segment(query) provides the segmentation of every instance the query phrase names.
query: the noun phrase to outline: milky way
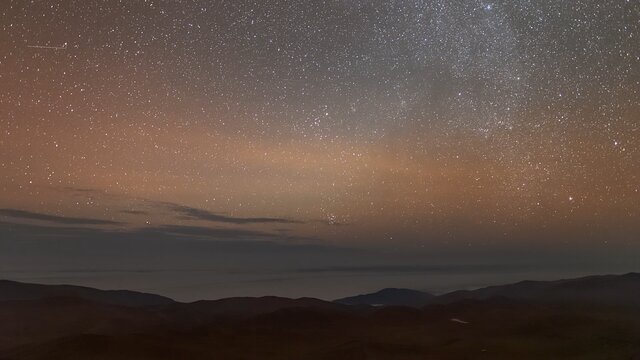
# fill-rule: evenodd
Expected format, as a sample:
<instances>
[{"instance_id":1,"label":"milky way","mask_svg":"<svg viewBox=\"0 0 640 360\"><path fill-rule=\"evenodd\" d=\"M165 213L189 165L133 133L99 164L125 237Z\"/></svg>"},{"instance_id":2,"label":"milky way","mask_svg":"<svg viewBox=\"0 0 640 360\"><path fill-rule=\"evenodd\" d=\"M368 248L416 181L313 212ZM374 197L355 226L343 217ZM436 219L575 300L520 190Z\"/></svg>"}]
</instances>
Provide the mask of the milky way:
<instances>
[{"instance_id":1,"label":"milky way","mask_svg":"<svg viewBox=\"0 0 640 360\"><path fill-rule=\"evenodd\" d=\"M358 246L432 249L569 244L574 247L635 244L640 234L640 3L622 0L530 1L429 0L239 1L4 1L0 6L0 201L5 227L20 233L18 225L61 226L56 217L89 220L78 225L98 224L98 229L122 232L151 230L198 238L256 240Z\"/></svg>"}]
</instances>

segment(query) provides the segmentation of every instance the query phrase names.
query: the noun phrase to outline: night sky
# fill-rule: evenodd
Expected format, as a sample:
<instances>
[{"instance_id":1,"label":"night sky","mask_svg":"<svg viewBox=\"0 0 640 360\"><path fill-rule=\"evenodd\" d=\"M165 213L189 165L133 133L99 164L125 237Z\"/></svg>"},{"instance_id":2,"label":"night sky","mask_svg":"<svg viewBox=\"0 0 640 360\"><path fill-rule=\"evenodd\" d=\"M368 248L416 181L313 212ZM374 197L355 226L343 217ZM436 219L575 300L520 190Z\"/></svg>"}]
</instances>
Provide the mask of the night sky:
<instances>
[{"instance_id":1,"label":"night sky","mask_svg":"<svg viewBox=\"0 0 640 360\"><path fill-rule=\"evenodd\" d=\"M522 263L541 271L570 260L575 271L639 270L639 260L624 260L640 253L640 2L632 0L332 0L215 0L85 0L79 1L3 0L0 7L0 277L154 290L185 298L251 294L343 295L366 276L370 288L392 285L427 286L432 266L453 266L456 272L510 272L493 268L497 263ZM186 290L174 272L197 271L208 273ZM206 276L245 273L242 289L228 285L238 279L223 276L214 285ZM119 274L134 270L156 274L129 284ZM263 283L253 273L277 272L278 286ZM330 272L334 280L319 280L315 291L313 279ZM293 273L305 286L285 281ZM67 275L87 272L103 274L89 277Z\"/></svg>"}]
</instances>

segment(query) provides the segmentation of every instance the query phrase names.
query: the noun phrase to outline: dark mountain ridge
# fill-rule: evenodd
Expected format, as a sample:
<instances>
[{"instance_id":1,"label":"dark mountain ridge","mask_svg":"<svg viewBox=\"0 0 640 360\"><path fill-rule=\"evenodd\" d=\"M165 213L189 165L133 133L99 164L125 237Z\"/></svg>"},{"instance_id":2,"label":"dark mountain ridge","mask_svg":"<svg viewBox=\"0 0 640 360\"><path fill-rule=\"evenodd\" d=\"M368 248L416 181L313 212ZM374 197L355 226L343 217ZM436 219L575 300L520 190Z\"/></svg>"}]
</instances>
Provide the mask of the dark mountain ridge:
<instances>
[{"instance_id":1,"label":"dark mountain ridge","mask_svg":"<svg viewBox=\"0 0 640 360\"><path fill-rule=\"evenodd\" d=\"M333 302L348 305L367 305L376 306L380 305L389 306L400 306L419 307L423 306L433 299L435 296L429 293L416 290L393 288L386 288L374 293L342 298L335 300Z\"/></svg>"},{"instance_id":2,"label":"dark mountain ridge","mask_svg":"<svg viewBox=\"0 0 640 360\"><path fill-rule=\"evenodd\" d=\"M472 290L460 290L436 296L421 291L405 289L384 289L376 293L359 295L335 300L336 303L348 304L352 305L356 304L421 307L433 304L447 304L470 300L488 300L494 298L500 298L521 301L529 301L547 303L565 304L578 303L617 306L640 306L640 273L629 273L622 275L602 275L552 281L523 281L512 284L493 286Z\"/></svg>"},{"instance_id":3,"label":"dark mountain ridge","mask_svg":"<svg viewBox=\"0 0 640 360\"><path fill-rule=\"evenodd\" d=\"M170 304L174 302L172 299L158 295L125 290L101 290L82 286L64 285L44 285L27 283L5 280L0 280L0 301L14 301L37 300L49 298L76 298L104 304L137 307L164 305Z\"/></svg>"},{"instance_id":4,"label":"dark mountain ridge","mask_svg":"<svg viewBox=\"0 0 640 360\"><path fill-rule=\"evenodd\" d=\"M640 306L632 307L640 282L638 273L545 282L527 281L509 285L457 292L427 299L430 304L424 307L347 305L310 298L293 299L270 296L255 298L233 298L189 303L149 301L149 305L131 306L131 300L116 298L127 305L110 304L112 292L78 287L54 286L23 284L33 292L2 294L1 292L16 289L15 283L4 282L0 290L0 298L13 300L0 301L0 359L38 360L99 359L237 359L430 359L455 360L470 359L510 360L516 357L522 360L537 360L542 358L591 360L610 359L630 359L640 352ZM421 292L392 289L381 293L398 302L392 295L421 296ZM95 299L59 296L68 293L77 294Z\"/></svg>"},{"instance_id":5,"label":"dark mountain ridge","mask_svg":"<svg viewBox=\"0 0 640 360\"><path fill-rule=\"evenodd\" d=\"M436 297L429 304L442 304L453 303L465 300L485 300L498 297L524 301L565 304L578 303L617 306L640 306L640 273L629 273L622 275L608 275L590 276L574 279L566 279L554 281L524 281L513 284L497 286L492 286L474 290L464 290L456 291Z\"/></svg>"}]
</instances>

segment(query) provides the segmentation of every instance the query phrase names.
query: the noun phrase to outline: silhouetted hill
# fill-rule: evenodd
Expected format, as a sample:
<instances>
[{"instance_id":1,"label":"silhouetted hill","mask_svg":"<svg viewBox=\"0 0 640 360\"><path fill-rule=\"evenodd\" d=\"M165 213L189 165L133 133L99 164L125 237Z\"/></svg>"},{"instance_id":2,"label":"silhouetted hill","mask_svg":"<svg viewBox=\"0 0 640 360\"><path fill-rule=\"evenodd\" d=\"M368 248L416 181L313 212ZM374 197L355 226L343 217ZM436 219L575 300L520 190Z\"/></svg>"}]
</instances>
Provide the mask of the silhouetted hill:
<instances>
[{"instance_id":1,"label":"silhouetted hill","mask_svg":"<svg viewBox=\"0 0 640 360\"><path fill-rule=\"evenodd\" d=\"M640 351L640 317L637 312L611 308L521 304L515 302L470 300L451 304L430 306L424 310L406 307L384 307L354 314L307 308L281 309L269 314L197 324L189 328L166 324L158 326L132 327L126 322L114 328L122 331L92 330L90 326L96 319L88 315L87 310L67 312L84 324L74 332L72 328L54 338L30 337L17 344L0 346L0 359L12 360L129 359L305 359L358 360L375 359L506 360L573 359L578 360L629 359ZM46 317L40 321L43 328L52 324L53 318ZM140 308L125 308L129 311L146 311Z\"/></svg>"},{"instance_id":2,"label":"silhouetted hill","mask_svg":"<svg viewBox=\"0 0 640 360\"><path fill-rule=\"evenodd\" d=\"M547 282L527 282L466 292L456 292L432 299L445 302L422 307L392 306L376 307L346 305L309 298L291 299L278 297L240 298L131 307L70 297L46 297L41 299L0 301L0 360L137 359L332 359L425 359L458 360L469 359L504 360L573 359L577 360L630 359L640 352L640 306L630 307L633 302L621 301L622 306L611 306L614 295L634 298L638 274L629 274ZM572 291L578 293L566 303L566 293ZM593 296L597 291L612 292L607 296ZM520 297L513 294L524 291Z\"/></svg>"},{"instance_id":3,"label":"silhouetted hill","mask_svg":"<svg viewBox=\"0 0 640 360\"><path fill-rule=\"evenodd\" d=\"M190 318L194 321L208 321L212 319L246 318L271 313L285 309L311 309L320 310L343 311L352 310L346 306L312 298L304 298L294 299L272 296L266 296L264 297L244 297L228 298L217 300L204 300L191 303L175 303L167 307L164 312L183 319Z\"/></svg>"},{"instance_id":4,"label":"silhouetted hill","mask_svg":"<svg viewBox=\"0 0 640 360\"><path fill-rule=\"evenodd\" d=\"M106 304L136 307L159 305L166 305L174 302L172 299L157 295L125 290L100 290L81 286L63 285L47 285L33 284L4 280L0 280L0 301L12 301L35 300L50 298L76 298Z\"/></svg>"},{"instance_id":5,"label":"silhouetted hill","mask_svg":"<svg viewBox=\"0 0 640 360\"><path fill-rule=\"evenodd\" d=\"M0 302L0 348L11 345L25 344L87 333L96 334L122 334L148 330L165 323L161 316L139 307L120 306L88 301L83 299L75 298L46 298L44 299Z\"/></svg>"},{"instance_id":6,"label":"silhouetted hill","mask_svg":"<svg viewBox=\"0 0 640 360\"><path fill-rule=\"evenodd\" d=\"M334 300L334 302L348 305L401 306L421 307L432 304L445 304L458 302L466 300L487 300L493 298L513 299L519 301L529 301L564 304L569 303L579 303L618 306L640 306L640 273L630 273L623 275L590 276L581 278L552 281L524 281L513 284L494 286L473 290L460 290L438 296L416 290L391 288L381 290L375 293L360 295Z\"/></svg>"},{"instance_id":7,"label":"silhouetted hill","mask_svg":"<svg viewBox=\"0 0 640 360\"><path fill-rule=\"evenodd\" d=\"M342 298L333 301L336 303L351 305L391 306L402 306L419 307L423 306L433 299L435 295L420 291L407 289L387 288L374 293Z\"/></svg>"},{"instance_id":8,"label":"silhouetted hill","mask_svg":"<svg viewBox=\"0 0 640 360\"><path fill-rule=\"evenodd\" d=\"M466 290L458 291L439 296L431 300L430 303L451 303L469 299L480 300L485 300L497 297L528 301L567 304L573 303L594 304L616 306L640 306L640 274L634 273L623 275L592 276L575 279L570 279L554 281L527 281L501 286L493 286L470 291Z\"/></svg>"}]
</instances>

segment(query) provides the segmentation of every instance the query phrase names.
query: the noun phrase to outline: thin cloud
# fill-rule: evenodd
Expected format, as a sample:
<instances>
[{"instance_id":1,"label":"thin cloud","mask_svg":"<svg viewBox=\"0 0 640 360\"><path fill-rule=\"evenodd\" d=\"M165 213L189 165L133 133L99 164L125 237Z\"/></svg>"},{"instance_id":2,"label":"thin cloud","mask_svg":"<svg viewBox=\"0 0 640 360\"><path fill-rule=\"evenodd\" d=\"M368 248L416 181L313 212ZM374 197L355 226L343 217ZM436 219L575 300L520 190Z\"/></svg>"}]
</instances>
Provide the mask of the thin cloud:
<instances>
[{"instance_id":1,"label":"thin cloud","mask_svg":"<svg viewBox=\"0 0 640 360\"><path fill-rule=\"evenodd\" d=\"M0 216L3 216L21 219L30 220L43 221L67 225L122 225L122 223L114 221L89 218L67 217L46 214L38 213L15 209L0 209Z\"/></svg>"},{"instance_id":2,"label":"thin cloud","mask_svg":"<svg viewBox=\"0 0 640 360\"><path fill-rule=\"evenodd\" d=\"M238 243L252 244L264 243L279 244L284 246L291 245L305 245L304 243L315 239L303 237L285 236L278 234L247 229L227 228L212 228L201 226L171 225L162 225L151 227L120 229L109 229L94 227L66 226L59 226L23 223L10 221L4 221L0 219L0 240L5 240L9 238L30 240L43 239L82 239L98 241L103 240L109 241L152 240L159 242L166 240L211 240L212 242L233 244Z\"/></svg>"},{"instance_id":3,"label":"thin cloud","mask_svg":"<svg viewBox=\"0 0 640 360\"><path fill-rule=\"evenodd\" d=\"M261 217L250 217L246 218L240 217L231 217L215 213L205 210L172 203L162 203L175 213L179 214L182 219L197 220L201 220L215 222L235 224L254 224L263 223L286 224L298 224L303 222L283 218Z\"/></svg>"},{"instance_id":4,"label":"thin cloud","mask_svg":"<svg viewBox=\"0 0 640 360\"><path fill-rule=\"evenodd\" d=\"M245 224L301 224L306 222L291 219L274 217L236 217L224 215L206 210L170 202L159 201L138 197L131 197L127 195L121 194L108 193L102 190L96 189L69 187L58 188L63 191L82 196L96 196L110 198L115 201L119 200L136 201L142 206L157 208L166 209L178 215L178 219L183 220L199 220L219 223L236 224L242 225ZM137 215L149 215L149 212L140 210L121 210L122 213Z\"/></svg>"},{"instance_id":5,"label":"thin cloud","mask_svg":"<svg viewBox=\"0 0 640 360\"><path fill-rule=\"evenodd\" d=\"M209 228L207 227L177 225L163 225L163 226L147 228L143 229L142 231L150 233L158 233L168 235L177 235L200 238L233 240L246 239L272 239L277 237L276 235L265 232L242 229Z\"/></svg>"},{"instance_id":6,"label":"thin cloud","mask_svg":"<svg viewBox=\"0 0 640 360\"><path fill-rule=\"evenodd\" d=\"M490 272L519 269L526 269L531 268L527 265L507 264L469 264L461 265L451 264L449 265L380 265L358 266L336 266L313 268L300 268L295 271L303 273L395 273L451 273L460 272L464 273L469 272Z\"/></svg>"},{"instance_id":7,"label":"thin cloud","mask_svg":"<svg viewBox=\"0 0 640 360\"><path fill-rule=\"evenodd\" d=\"M146 211L138 210L122 210L121 213L129 214L134 215L148 215L150 214Z\"/></svg>"}]
</instances>

